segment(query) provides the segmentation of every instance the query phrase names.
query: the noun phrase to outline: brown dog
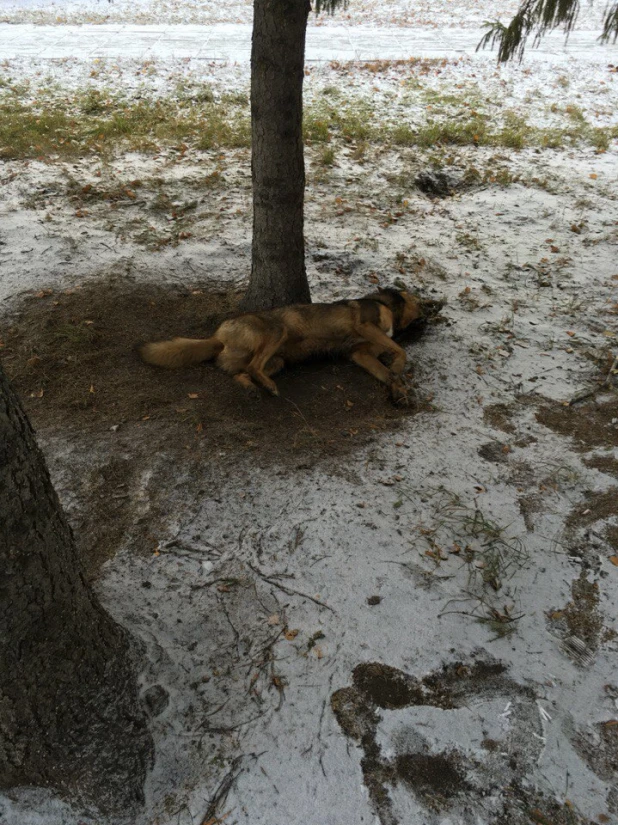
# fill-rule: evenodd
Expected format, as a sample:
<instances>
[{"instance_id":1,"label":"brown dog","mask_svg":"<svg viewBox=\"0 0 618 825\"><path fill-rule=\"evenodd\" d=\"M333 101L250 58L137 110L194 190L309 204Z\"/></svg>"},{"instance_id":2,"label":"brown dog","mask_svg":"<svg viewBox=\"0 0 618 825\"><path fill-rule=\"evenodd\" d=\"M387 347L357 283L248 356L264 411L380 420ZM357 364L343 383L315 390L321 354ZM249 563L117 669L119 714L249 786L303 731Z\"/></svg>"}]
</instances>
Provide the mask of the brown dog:
<instances>
[{"instance_id":1,"label":"brown dog","mask_svg":"<svg viewBox=\"0 0 618 825\"><path fill-rule=\"evenodd\" d=\"M420 300L405 291L380 288L377 293L355 300L346 300L325 304L294 305L267 311L241 314L223 322L211 338L203 339L176 338L172 340L145 344L139 351L145 362L169 368L177 368L216 358L218 366L231 375L244 387L254 390L260 384L274 395L278 395L277 387L271 377L289 363L299 362L319 354L336 354L346 356L389 387L394 402L406 401L406 391L402 376L406 361L406 353L390 336L405 329L422 315ZM378 359L387 354L392 358L389 368Z\"/></svg>"}]
</instances>

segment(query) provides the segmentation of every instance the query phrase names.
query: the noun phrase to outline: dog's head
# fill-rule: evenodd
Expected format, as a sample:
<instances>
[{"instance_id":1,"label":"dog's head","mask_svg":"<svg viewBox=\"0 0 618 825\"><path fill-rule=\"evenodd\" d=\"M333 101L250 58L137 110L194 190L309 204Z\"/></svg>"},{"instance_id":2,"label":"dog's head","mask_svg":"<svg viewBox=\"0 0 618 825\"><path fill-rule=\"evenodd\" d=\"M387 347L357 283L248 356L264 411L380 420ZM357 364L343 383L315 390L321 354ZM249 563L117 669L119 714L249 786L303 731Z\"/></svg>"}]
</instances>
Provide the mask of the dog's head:
<instances>
[{"instance_id":1,"label":"dog's head","mask_svg":"<svg viewBox=\"0 0 618 825\"><path fill-rule=\"evenodd\" d=\"M390 309L393 315L395 331L400 331L405 329L414 321L422 317L422 310L420 300L405 290L388 288L379 288L376 298Z\"/></svg>"}]
</instances>

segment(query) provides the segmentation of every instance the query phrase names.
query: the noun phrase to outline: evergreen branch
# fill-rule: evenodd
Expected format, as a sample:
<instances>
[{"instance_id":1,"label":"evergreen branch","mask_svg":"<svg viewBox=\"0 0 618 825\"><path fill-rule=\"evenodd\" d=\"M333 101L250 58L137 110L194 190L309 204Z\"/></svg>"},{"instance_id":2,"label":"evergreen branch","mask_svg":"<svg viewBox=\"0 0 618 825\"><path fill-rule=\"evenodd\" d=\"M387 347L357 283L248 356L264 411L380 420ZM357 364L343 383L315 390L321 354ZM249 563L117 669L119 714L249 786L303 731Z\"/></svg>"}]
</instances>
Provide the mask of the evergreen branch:
<instances>
[{"instance_id":1,"label":"evergreen branch","mask_svg":"<svg viewBox=\"0 0 618 825\"><path fill-rule=\"evenodd\" d=\"M316 16L322 12L326 12L332 15L337 8L341 7L345 10L348 6L350 0L315 0L315 10Z\"/></svg>"},{"instance_id":2,"label":"evergreen branch","mask_svg":"<svg viewBox=\"0 0 618 825\"><path fill-rule=\"evenodd\" d=\"M579 13L579 0L524 0L518 11L509 24L505 26L498 21L487 23L488 30L477 46L477 50L498 45L498 62L506 62L516 55L522 59L528 37L534 33L534 46L537 46L543 36L548 32L562 26L567 36L573 28ZM603 36L608 37L614 32L614 39L618 34L618 2L615 2L606 18Z\"/></svg>"},{"instance_id":3,"label":"evergreen branch","mask_svg":"<svg viewBox=\"0 0 618 825\"><path fill-rule=\"evenodd\" d=\"M618 38L618 2L615 2L608 10L604 22L603 31L599 39L601 43L607 43L613 35L613 42L615 43Z\"/></svg>"}]
</instances>

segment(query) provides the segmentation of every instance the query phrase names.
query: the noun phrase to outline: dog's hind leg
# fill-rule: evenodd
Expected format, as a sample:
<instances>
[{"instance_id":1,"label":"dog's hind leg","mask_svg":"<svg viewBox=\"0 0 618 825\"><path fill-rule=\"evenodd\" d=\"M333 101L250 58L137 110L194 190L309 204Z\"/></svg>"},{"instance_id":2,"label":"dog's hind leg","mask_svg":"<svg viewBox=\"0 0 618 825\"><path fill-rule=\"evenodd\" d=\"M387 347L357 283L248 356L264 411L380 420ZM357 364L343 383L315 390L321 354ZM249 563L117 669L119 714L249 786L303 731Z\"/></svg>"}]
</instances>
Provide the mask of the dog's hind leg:
<instances>
[{"instance_id":1,"label":"dog's hind leg","mask_svg":"<svg viewBox=\"0 0 618 825\"><path fill-rule=\"evenodd\" d=\"M286 335L285 331L283 331L264 342L255 354L247 366L247 372L252 379L264 387L275 396L279 394L276 384L269 376L268 364L271 359L274 360L277 352L285 341Z\"/></svg>"},{"instance_id":2,"label":"dog's hind leg","mask_svg":"<svg viewBox=\"0 0 618 825\"><path fill-rule=\"evenodd\" d=\"M244 388L252 392L257 392L258 388L252 380L247 372L239 372L233 376L234 380L238 383Z\"/></svg>"},{"instance_id":3,"label":"dog's hind leg","mask_svg":"<svg viewBox=\"0 0 618 825\"><path fill-rule=\"evenodd\" d=\"M273 356L268 362L264 368L264 373L270 377L275 374L282 370L285 365L285 362L283 358L279 356Z\"/></svg>"}]
</instances>

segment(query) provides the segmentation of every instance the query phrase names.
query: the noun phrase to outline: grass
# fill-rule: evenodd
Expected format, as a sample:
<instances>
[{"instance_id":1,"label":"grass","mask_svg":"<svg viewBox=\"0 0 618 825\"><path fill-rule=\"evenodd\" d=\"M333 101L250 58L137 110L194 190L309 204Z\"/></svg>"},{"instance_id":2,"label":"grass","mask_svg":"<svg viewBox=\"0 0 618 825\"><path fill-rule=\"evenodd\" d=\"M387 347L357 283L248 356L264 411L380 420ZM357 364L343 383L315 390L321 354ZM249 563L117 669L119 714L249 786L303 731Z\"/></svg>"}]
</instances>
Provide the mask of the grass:
<instances>
[{"instance_id":1,"label":"grass","mask_svg":"<svg viewBox=\"0 0 618 825\"><path fill-rule=\"evenodd\" d=\"M431 511L431 522L418 525L420 537L413 543L421 554L439 567L448 569L453 559L467 569L467 581L463 596L448 603L472 603L472 610L449 610L444 612L463 613L487 625L499 636L512 632L519 616L513 615L513 607L506 604L507 598L502 590L505 583L513 578L527 564L529 557L524 544L517 536L513 535L509 525L502 525L483 512L476 501L471 505L464 502L461 497L441 486L432 490L406 490L399 486L401 498L393 505L400 508L406 499L417 505L419 500L429 503Z\"/></svg>"},{"instance_id":2,"label":"grass","mask_svg":"<svg viewBox=\"0 0 618 825\"><path fill-rule=\"evenodd\" d=\"M250 143L250 126L248 112L233 105L217 104L208 99L185 98L129 101L118 95L109 95L102 91L87 90L70 101L41 101L26 104L15 95L5 96L0 103L0 158L30 158L54 155L66 157L84 156L95 153L105 155L120 149L157 151L161 143L190 143L199 149L248 147Z\"/></svg>"},{"instance_id":3,"label":"grass","mask_svg":"<svg viewBox=\"0 0 618 825\"><path fill-rule=\"evenodd\" d=\"M81 157L96 154L104 156L120 151L158 151L162 145L184 145L203 150L222 148L247 148L250 144L249 100L245 91L227 92L217 101L209 85L189 84L180 85L174 95L167 98L128 98L112 90L88 88L68 98L61 96L56 88L38 90L35 101L30 87L5 82L0 89L0 158ZM328 144L334 140L348 144L359 159L369 145L425 148L487 146L518 150L528 147L555 149L588 143L600 152L606 151L618 136L618 127L592 127L578 106L566 106L564 125L541 128L530 125L523 116L514 111L496 112L492 117L475 109L464 96L422 92L427 98L453 108L438 116L435 106L403 120L397 108L378 114L373 101L360 97L343 99L333 87L327 87L317 99L305 106L303 130L306 144Z\"/></svg>"}]
</instances>

